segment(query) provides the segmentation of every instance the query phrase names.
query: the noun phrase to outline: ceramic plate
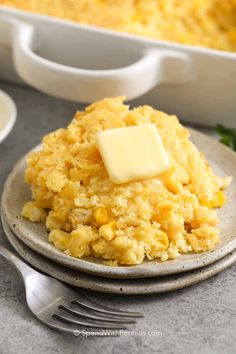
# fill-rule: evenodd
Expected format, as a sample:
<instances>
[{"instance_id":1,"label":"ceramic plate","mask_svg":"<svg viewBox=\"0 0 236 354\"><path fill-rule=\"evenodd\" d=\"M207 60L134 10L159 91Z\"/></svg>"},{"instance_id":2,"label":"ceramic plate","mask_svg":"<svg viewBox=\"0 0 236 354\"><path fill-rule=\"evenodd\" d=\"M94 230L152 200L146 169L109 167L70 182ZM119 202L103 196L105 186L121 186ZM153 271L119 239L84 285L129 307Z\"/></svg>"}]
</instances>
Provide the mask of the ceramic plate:
<instances>
[{"instance_id":1,"label":"ceramic plate","mask_svg":"<svg viewBox=\"0 0 236 354\"><path fill-rule=\"evenodd\" d=\"M133 279L124 280L122 279L113 279L105 278L80 272L66 268L43 257L28 247L15 236L7 224L5 219L2 218L3 227L7 237L14 249L18 252L21 257L38 270L70 285L81 288L107 293L128 295L151 294L177 290L188 286L196 284L222 271L232 265L236 260L236 251L232 252L220 260L211 265L204 267L204 268L181 274L165 276L157 278Z\"/></svg>"},{"instance_id":2,"label":"ceramic plate","mask_svg":"<svg viewBox=\"0 0 236 354\"><path fill-rule=\"evenodd\" d=\"M206 266L220 259L235 249L236 245L236 210L235 206L236 200L236 154L215 140L205 135L194 130L191 130L191 139L201 151L203 151L217 174L224 176L233 176L233 181L227 191L227 203L219 212L221 236L221 243L212 251L205 253L183 255L176 259L165 262L153 261L147 261L140 265L134 266L128 266L110 267L102 264L101 260L95 258L79 259L73 258L58 250L54 246L48 242L48 234L44 225L31 223L20 216L21 210L24 203L30 199L30 187L24 184L24 173L26 165L26 156L21 159L15 166L7 179L4 189L2 200L2 209L5 214L9 226L21 241L40 254L54 261L74 270L95 274L106 277L119 278L126 278L162 276L191 270Z\"/></svg>"},{"instance_id":3,"label":"ceramic plate","mask_svg":"<svg viewBox=\"0 0 236 354\"><path fill-rule=\"evenodd\" d=\"M17 114L17 109L15 104L12 98L7 94L1 90L0 91L0 143L6 138L11 131L15 123Z\"/></svg>"}]
</instances>

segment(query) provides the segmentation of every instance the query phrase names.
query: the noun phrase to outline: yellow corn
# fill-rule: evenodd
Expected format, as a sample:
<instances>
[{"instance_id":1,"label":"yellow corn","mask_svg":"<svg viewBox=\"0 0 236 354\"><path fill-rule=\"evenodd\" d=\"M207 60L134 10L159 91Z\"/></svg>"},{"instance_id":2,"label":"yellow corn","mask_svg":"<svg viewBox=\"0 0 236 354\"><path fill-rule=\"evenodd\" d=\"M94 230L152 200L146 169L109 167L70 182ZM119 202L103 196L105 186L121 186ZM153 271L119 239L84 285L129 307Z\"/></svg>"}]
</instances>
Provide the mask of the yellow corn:
<instances>
[{"instance_id":1,"label":"yellow corn","mask_svg":"<svg viewBox=\"0 0 236 354\"><path fill-rule=\"evenodd\" d=\"M225 204L226 200L225 194L221 191L218 191L214 196L211 202L212 209L213 208L219 208L223 206Z\"/></svg>"},{"instance_id":2,"label":"yellow corn","mask_svg":"<svg viewBox=\"0 0 236 354\"><path fill-rule=\"evenodd\" d=\"M71 234L63 231L61 230L54 229L54 230L50 232L49 237L49 241L54 244L56 248L63 251L67 249L70 241L71 239Z\"/></svg>"},{"instance_id":3,"label":"yellow corn","mask_svg":"<svg viewBox=\"0 0 236 354\"><path fill-rule=\"evenodd\" d=\"M101 207L99 207L95 209L93 215L95 220L97 224L98 225L100 226L108 223L109 220L108 215L108 214L105 208Z\"/></svg>"},{"instance_id":4,"label":"yellow corn","mask_svg":"<svg viewBox=\"0 0 236 354\"><path fill-rule=\"evenodd\" d=\"M99 235L105 239L108 240L112 240L114 237L114 233L116 225L117 224L113 221L105 225L102 225L99 229Z\"/></svg>"}]
</instances>

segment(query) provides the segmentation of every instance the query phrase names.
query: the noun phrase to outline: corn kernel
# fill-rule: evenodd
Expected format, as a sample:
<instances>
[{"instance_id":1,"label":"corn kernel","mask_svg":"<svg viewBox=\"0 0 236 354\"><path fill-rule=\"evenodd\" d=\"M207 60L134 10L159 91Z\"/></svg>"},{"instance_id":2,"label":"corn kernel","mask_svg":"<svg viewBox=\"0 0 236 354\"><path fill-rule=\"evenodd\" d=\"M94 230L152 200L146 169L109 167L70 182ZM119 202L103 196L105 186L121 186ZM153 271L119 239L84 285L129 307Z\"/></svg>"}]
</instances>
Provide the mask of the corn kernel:
<instances>
[{"instance_id":1,"label":"corn kernel","mask_svg":"<svg viewBox=\"0 0 236 354\"><path fill-rule=\"evenodd\" d=\"M67 249L70 241L71 239L71 234L63 231L61 230L54 229L54 230L50 232L49 237L49 241L54 244L56 248L63 251Z\"/></svg>"},{"instance_id":2,"label":"corn kernel","mask_svg":"<svg viewBox=\"0 0 236 354\"><path fill-rule=\"evenodd\" d=\"M212 209L213 208L217 208L221 207L225 204L226 200L225 194L221 191L218 191L214 196L211 202Z\"/></svg>"},{"instance_id":3,"label":"corn kernel","mask_svg":"<svg viewBox=\"0 0 236 354\"><path fill-rule=\"evenodd\" d=\"M105 225L102 225L99 229L99 235L105 239L108 240L112 240L114 238L114 234L116 223L113 221Z\"/></svg>"},{"instance_id":4,"label":"corn kernel","mask_svg":"<svg viewBox=\"0 0 236 354\"><path fill-rule=\"evenodd\" d=\"M200 205L203 206L208 207L206 208L212 209L212 202L210 200L206 199L204 201L202 200L200 201Z\"/></svg>"},{"instance_id":5,"label":"corn kernel","mask_svg":"<svg viewBox=\"0 0 236 354\"><path fill-rule=\"evenodd\" d=\"M98 225L100 226L108 223L109 220L108 215L108 214L105 208L101 207L97 207L99 208L96 208L93 214L95 220Z\"/></svg>"}]
</instances>

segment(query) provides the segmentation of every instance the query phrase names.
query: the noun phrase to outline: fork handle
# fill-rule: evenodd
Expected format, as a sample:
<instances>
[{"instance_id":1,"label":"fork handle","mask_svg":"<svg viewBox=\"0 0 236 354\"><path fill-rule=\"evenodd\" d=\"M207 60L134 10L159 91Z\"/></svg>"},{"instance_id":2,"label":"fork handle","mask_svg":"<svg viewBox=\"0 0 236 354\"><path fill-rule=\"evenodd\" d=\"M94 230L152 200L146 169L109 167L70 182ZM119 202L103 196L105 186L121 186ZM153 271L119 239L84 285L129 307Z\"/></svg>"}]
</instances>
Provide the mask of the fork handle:
<instances>
[{"instance_id":1,"label":"fork handle","mask_svg":"<svg viewBox=\"0 0 236 354\"><path fill-rule=\"evenodd\" d=\"M4 257L3 258L7 260L7 262L14 266L16 269L21 275L24 278L30 275L34 270L34 272L36 271L25 263L19 258L14 254L6 248L0 245L0 255Z\"/></svg>"}]
</instances>

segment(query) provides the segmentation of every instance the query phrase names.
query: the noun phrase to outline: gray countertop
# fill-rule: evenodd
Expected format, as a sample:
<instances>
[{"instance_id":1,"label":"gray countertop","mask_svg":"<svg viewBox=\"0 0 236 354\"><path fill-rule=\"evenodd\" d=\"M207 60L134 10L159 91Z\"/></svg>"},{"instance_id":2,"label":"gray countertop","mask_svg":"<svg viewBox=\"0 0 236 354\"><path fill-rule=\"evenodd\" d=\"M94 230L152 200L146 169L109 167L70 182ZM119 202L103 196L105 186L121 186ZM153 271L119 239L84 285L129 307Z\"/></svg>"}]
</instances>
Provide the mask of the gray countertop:
<instances>
[{"instance_id":1,"label":"gray countertop","mask_svg":"<svg viewBox=\"0 0 236 354\"><path fill-rule=\"evenodd\" d=\"M133 310L140 310L144 312L145 318L138 321L137 325L133 329L135 333L114 338L87 338L66 336L53 331L42 325L33 318L25 305L23 285L15 271L0 258L0 354L21 354L42 353L46 354L61 353L65 354L80 353L93 354L97 353L106 354L164 353L223 354L236 353L236 288L235 275L236 265L213 277L197 285L181 290L160 295L132 296L128 297L85 292L90 297L110 306L115 306ZM18 158L39 142L42 135L59 127L66 126L72 117L76 109L83 108L77 104L54 99L29 89L0 82L0 88L10 94L16 102L18 109L18 118L14 129L9 136L0 146L0 193L3 186L4 181L11 168ZM0 243L10 247L8 243L0 225ZM158 335L150 335L149 331L161 332ZM138 331L142 331L142 335L138 335Z\"/></svg>"}]
</instances>

